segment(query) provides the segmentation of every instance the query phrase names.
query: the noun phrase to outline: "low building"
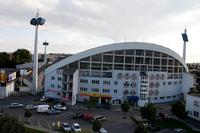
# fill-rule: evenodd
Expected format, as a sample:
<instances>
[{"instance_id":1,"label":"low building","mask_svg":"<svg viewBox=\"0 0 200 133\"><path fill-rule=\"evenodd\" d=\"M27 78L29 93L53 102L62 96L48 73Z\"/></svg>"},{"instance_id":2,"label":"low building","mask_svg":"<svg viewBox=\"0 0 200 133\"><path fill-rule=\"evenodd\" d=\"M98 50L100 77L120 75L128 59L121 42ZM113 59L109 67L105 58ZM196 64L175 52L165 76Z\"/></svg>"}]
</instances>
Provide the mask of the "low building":
<instances>
[{"instance_id":1,"label":"low building","mask_svg":"<svg viewBox=\"0 0 200 133\"><path fill-rule=\"evenodd\" d=\"M188 94L186 100L186 110L188 113L187 115L192 118L197 120L200 121L200 94Z\"/></svg>"},{"instance_id":2,"label":"low building","mask_svg":"<svg viewBox=\"0 0 200 133\"><path fill-rule=\"evenodd\" d=\"M0 69L0 98L4 98L10 96L10 94L14 91L15 87L15 83L14 81L16 78L16 70L14 69L6 69L2 68L4 69Z\"/></svg>"}]
</instances>

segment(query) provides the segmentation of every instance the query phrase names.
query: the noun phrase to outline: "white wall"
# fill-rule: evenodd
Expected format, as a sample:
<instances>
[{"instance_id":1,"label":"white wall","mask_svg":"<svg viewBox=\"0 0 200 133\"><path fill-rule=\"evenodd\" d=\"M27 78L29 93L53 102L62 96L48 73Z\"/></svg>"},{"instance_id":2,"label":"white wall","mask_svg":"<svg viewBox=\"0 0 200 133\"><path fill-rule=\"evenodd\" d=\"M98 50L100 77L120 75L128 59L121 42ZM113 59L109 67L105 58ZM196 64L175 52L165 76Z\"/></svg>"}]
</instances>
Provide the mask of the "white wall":
<instances>
[{"instance_id":1,"label":"white wall","mask_svg":"<svg viewBox=\"0 0 200 133\"><path fill-rule=\"evenodd\" d=\"M188 95L186 97L186 111L188 111L188 116L195 119L200 121L200 96L196 96ZM194 111L199 112L199 117L195 117L194 115ZM194 101L198 101L198 106L194 106Z\"/></svg>"},{"instance_id":2,"label":"white wall","mask_svg":"<svg viewBox=\"0 0 200 133\"><path fill-rule=\"evenodd\" d=\"M79 70L77 69L73 75L73 85L72 98L72 105L75 105L76 103L77 96L79 88Z\"/></svg>"},{"instance_id":3,"label":"white wall","mask_svg":"<svg viewBox=\"0 0 200 133\"><path fill-rule=\"evenodd\" d=\"M193 76L192 75L187 73L183 73L182 80L182 92L184 95L184 100L186 100L187 93L189 92L190 88L194 87L193 86L193 81L194 83L193 78Z\"/></svg>"}]
</instances>

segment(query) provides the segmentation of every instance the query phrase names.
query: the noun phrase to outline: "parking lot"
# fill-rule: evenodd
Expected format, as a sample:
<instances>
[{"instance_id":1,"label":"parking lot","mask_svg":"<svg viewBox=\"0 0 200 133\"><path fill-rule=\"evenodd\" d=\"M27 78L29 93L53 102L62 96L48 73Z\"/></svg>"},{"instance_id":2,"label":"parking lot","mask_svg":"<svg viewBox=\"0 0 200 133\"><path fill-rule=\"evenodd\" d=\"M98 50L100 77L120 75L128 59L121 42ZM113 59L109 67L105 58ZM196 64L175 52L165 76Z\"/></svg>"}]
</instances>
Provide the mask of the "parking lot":
<instances>
[{"instance_id":1,"label":"parking lot","mask_svg":"<svg viewBox=\"0 0 200 133\"><path fill-rule=\"evenodd\" d=\"M78 107L74 108L70 106L68 106L66 111L62 111L62 113L61 114L51 115L43 114L45 113L38 114L35 109L33 111L32 109L31 125L41 128L45 128L49 130L53 130L55 125L59 122L62 123L62 122L66 122L70 124L70 125L76 122L80 124L81 128L88 128L92 129L92 124L88 121L83 120L82 118L78 119L74 119L72 118L74 113L78 112L83 114L87 112L91 112L94 115L101 115L107 117L108 119L107 121L103 122L102 127L103 127L110 133L122 133L120 132L132 133L135 127L134 123L128 118L127 119L123 119L123 112L121 112L120 109L113 110L115 109L108 110L102 109L94 109L96 108L89 109L82 107ZM26 121L25 116L24 118L25 109L23 108L9 108L9 107L12 102L16 102L21 103L25 105L32 104L38 105L45 104L40 102L35 102L35 97L30 97L26 96L28 97L10 98L0 101L0 109L3 109L5 113L9 113L11 115L15 116L21 121ZM131 111L127 113L129 116L132 115L138 115L139 111Z\"/></svg>"}]
</instances>

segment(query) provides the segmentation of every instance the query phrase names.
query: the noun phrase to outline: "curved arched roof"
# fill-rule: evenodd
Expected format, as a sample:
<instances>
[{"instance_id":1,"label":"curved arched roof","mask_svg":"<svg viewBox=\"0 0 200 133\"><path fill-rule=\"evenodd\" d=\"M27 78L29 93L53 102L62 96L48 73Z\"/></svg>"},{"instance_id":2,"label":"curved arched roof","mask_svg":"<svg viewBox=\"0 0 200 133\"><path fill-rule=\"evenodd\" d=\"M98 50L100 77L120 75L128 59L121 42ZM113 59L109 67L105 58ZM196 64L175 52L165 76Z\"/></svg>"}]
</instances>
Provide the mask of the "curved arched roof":
<instances>
[{"instance_id":1,"label":"curved arched roof","mask_svg":"<svg viewBox=\"0 0 200 133\"><path fill-rule=\"evenodd\" d=\"M45 70L45 74L47 74L53 71L66 65L81 59L86 57L94 55L105 52L120 50L135 49L141 49L148 50L159 51L159 52L167 54L173 57L179 61L185 68L188 73L188 68L186 64L182 58L174 51L170 49L163 46L158 45L156 44L140 42L124 42L122 43L117 43L105 45L93 48L90 49L73 55L62 60L52 65Z\"/></svg>"}]
</instances>

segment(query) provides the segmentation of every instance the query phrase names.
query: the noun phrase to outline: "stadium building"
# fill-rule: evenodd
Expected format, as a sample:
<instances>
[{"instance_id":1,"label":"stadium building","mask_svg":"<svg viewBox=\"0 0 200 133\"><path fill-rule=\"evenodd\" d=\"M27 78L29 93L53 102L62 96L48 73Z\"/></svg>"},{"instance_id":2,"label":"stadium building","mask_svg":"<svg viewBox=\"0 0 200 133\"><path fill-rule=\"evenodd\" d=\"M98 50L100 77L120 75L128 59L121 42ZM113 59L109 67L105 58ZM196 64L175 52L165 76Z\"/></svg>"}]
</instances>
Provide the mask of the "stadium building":
<instances>
[{"instance_id":1,"label":"stadium building","mask_svg":"<svg viewBox=\"0 0 200 133\"><path fill-rule=\"evenodd\" d=\"M170 49L159 45L141 42L125 42L123 43L118 43L105 45L87 50L66 58L52 65L45 70L45 96L53 98L57 98L68 101L71 101L73 106L78 101L83 101L92 98L98 99L98 102L102 103L108 100L113 104L119 104L124 100L128 100L131 102L136 102L139 106L143 106L146 102L159 103L175 101L185 96L189 90L193 85L193 78L188 72L188 67L184 61L177 53Z\"/></svg>"}]
</instances>

